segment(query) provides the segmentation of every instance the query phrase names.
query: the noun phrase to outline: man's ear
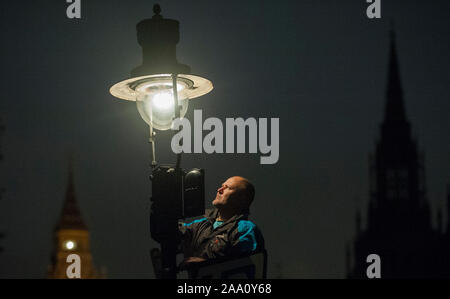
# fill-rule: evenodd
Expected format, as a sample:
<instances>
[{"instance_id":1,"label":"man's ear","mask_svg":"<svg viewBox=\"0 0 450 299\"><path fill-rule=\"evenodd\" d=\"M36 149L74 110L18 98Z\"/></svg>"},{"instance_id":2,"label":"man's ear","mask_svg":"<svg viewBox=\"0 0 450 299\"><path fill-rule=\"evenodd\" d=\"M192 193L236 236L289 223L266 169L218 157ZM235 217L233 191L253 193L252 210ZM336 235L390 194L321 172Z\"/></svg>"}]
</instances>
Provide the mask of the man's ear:
<instances>
[{"instance_id":1,"label":"man's ear","mask_svg":"<svg viewBox=\"0 0 450 299\"><path fill-rule=\"evenodd\" d=\"M244 209L249 209L251 203L249 199L246 195L245 192L242 192L240 195L240 199L241 207Z\"/></svg>"}]
</instances>

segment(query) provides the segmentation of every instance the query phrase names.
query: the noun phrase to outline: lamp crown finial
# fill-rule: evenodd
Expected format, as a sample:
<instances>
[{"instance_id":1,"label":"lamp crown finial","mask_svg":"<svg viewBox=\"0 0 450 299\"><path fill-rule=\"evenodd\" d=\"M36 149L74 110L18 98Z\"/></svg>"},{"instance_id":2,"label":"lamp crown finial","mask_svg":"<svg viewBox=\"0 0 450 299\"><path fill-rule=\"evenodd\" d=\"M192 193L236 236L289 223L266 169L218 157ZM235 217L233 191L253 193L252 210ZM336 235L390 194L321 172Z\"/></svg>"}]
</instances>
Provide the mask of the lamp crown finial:
<instances>
[{"instance_id":1,"label":"lamp crown finial","mask_svg":"<svg viewBox=\"0 0 450 299\"><path fill-rule=\"evenodd\" d=\"M154 4L153 9L154 14L156 15L160 15L161 11L161 8L159 4Z\"/></svg>"}]
</instances>

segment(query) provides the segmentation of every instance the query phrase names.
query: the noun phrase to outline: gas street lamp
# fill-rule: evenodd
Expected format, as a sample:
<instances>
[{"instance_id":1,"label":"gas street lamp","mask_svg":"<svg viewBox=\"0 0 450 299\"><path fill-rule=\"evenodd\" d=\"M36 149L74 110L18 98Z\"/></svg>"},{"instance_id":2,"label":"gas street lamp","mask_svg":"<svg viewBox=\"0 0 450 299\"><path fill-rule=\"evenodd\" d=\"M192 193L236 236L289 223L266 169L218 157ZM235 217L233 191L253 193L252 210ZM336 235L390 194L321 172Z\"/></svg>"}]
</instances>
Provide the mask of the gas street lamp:
<instances>
[{"instance_id":1,"label":"gas street lamp","mask_svg":"<svg viewBox=\"0 0 450 299\"><path fill-rule=\"evenodd\" d=\"M179 242L178 220L182 218L197 216L204 212L204 170L196 169L186 172L180 168L180 153L177 157L177 162L175 166L158 166L155 157L155 130L167 130L171 128L174 120L184 116L188 108L188 104L191 99L207 94L214 88L210 80L191 74L190 67L178 62L176 56L176 45L179 41L179 21L166 19L161 16L161 8L157 3L153 8L154 16L150 19L145 19L137 24L137 35L138 43L142 47L143 59L142 65L135 68L131 71L131 78L122 81L110 87L110 93L117 98L130 101L135 101L140 115L149 126L150 132L150 142L152 146L152 203L150 219L150 229L152 238L161 244L161 266L155 275L162 278L176 278L176 255Z\"/></svg>"},{"instance_id":2,"label":"gas street lamp","mask_svg":"<svg viewBox=\"0 0 450 299\"><path fill-rule=\"evenodd\" d=\"M110 87L110 93L116 98L136 102L139 113L150 128L150 141L152 145L153 159L151 164L156 165L155 159L154 136L153 129L162 130L170 129L174 119L185 116L189 100L209 93L213 88L212 82L202 77L190 74L190 66L177 62L176 53L176 45L179 41L179 21L164 18L160 15L161 9L157 3L153 8L154 16L150 19L145 19L137 24L137 36L138 42L142 48L143 58L142 64L131 71L131 78L122 81Z\"/></svg>"}]
</instances>

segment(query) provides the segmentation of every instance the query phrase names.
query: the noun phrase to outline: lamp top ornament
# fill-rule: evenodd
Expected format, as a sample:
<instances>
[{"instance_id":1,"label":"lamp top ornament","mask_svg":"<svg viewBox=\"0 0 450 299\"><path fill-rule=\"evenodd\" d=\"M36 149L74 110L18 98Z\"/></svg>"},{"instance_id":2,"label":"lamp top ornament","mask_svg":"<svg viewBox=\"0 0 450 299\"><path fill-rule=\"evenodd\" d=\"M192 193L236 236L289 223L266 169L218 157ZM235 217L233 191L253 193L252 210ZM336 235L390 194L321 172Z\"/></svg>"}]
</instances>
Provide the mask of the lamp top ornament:
<instances>
[{"instance_id":1,"label":"lamp top ornament","mask_svg":"<svg viewBox=\"0 0 450 299\"><path fill-rule=\"evenodd\" d=\"M118 98L132 101L136 101L139 90L143 90L149 84L154 84L170 82L172 73L178 75L178 81L186 87L180 96L186 99L190 99L201 96L209 92L214 88L210 80L197 76L191 74L191 69L188 65L179 63L176 56L176 46L179 41L179 22L175 20L163 18L161 14L161 8L157 3L153 7L154 15L149 19L145 19L141 21L136 25L137 33L137 40L142 49L142 65L134 68L131 72L131 78L118 83L111 87L110 92L112 95Z\"/></svg>"},{"instance_id":2,"label":"lamp top ornament","mask_svg":"<svg viewBox=\"0 0 450 299\"><path fill-rule=\"evenodd\" d=\"M137 31L137 39L139 44L142 48L143 54L143 60L142 65L137 67L131 71L131 76L134 77L153 74L171 73L182 74L190 74L191 70L189 66L184 64L180 64L177 60L176 53L176 46L179 41L179 24L178 20L166 19L161 15L161 7L156 3L153 8L154 16L150 19L145 19L138 23L136 27Z\"/></svg>"}]
</instances>

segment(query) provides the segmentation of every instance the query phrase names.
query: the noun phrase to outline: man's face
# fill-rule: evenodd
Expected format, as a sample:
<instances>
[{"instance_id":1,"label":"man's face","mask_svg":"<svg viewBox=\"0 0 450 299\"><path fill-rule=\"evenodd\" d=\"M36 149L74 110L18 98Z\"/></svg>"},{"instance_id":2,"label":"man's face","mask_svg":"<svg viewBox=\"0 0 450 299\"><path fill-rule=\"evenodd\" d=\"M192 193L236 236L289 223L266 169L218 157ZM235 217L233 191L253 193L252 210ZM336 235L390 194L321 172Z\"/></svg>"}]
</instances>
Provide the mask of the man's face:
<instances>
[{"instance_id":1,"label":"man's face","mask_svg":"<svg viewBox=\"0 0 450 299\"><path fill-rule=\"evenodd\" d=\"M227 179L217 191L216 197L212 203L216 208L225 207L235 207L241 204L238 200L241 200L240 196L243 186L242 179L238 177L232 177Z\"/></svg>"}]
</instances>

